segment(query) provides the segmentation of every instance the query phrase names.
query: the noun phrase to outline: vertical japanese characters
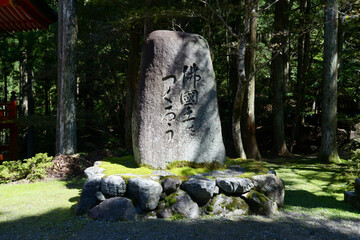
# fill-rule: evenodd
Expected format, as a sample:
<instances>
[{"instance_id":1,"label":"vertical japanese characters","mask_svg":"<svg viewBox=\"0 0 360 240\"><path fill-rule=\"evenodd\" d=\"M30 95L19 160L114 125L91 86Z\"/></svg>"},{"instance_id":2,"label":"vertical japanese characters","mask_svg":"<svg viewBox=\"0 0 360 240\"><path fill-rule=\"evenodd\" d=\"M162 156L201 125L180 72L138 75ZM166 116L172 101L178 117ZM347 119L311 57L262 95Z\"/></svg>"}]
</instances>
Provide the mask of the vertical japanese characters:
<instances>
[{"instance_id":1,"label":"vertical japanese characters","mask_svg":"<svg viewBox=\"0 0 360 240\"><path fill-rule=\"evenodd\" d=\"M177 79L175 75L170 75L161 79L164 81L164 92L163 97L165 114L164 112L164 120L168 126L165 132L166 137L167 141L172 141L174 137L173 125L176 121L183 125L187 132L191 135L195 135L197 130L195 123L197 117L195 105L196 106L199 100L198 82L202 80L202 79L199 73L199 68L195 63L191 66L184 65L183 69L182 82L177 82ZM172 90L175 86L175 84L180 84L181 88L180 96L176 96ZM174 107L175 101L180 101L181 106L181 110L177 115L173 107Z\"/></svg>"}]
</instances>

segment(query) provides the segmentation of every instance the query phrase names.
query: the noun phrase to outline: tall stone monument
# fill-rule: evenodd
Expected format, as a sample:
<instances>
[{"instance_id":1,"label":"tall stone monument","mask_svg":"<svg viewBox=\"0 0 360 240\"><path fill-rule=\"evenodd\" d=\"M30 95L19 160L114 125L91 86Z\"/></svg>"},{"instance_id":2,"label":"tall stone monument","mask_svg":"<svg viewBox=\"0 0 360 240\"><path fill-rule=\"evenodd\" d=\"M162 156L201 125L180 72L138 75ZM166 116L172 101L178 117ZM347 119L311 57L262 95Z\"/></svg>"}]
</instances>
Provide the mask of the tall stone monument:
<instances>
[{"instance_id":1,"label":"tall stone monument","mask_svg":"<svg viewBox=\"0 0 360 240\"><path fill-rule=\"evenodd\" d=\"M132 129L134 155L137 163L150 165L155 168L164 168L173 161L187 161L200 163L217 161L222 164L225 159L225 150L222 138L221 127L218 110L215 77L208 45L205 39L199 35L179 32L161 30L152 32L148 37L143 47L141 69L137 97L134 108Z\"/></svg>"}]
</instances>

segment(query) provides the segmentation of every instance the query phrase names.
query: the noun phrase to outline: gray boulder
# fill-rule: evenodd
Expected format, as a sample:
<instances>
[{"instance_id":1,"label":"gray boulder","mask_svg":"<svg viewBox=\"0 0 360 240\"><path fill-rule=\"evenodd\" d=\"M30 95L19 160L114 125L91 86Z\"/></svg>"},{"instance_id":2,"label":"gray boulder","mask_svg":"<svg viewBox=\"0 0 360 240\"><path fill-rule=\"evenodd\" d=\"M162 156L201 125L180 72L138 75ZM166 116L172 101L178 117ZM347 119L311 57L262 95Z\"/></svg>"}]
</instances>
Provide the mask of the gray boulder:
<instances>
[{"instance_id":1,"label":"gray boulder","mask_svg":"<svg viewBox=\"0 0 360 240\"><path fill-rule=\"evenodd\" d=\"M156 169L160 168L164 169L171 162L181 160L200 163L209 162L218 162L222 164L225 159L225 150L222 138L221 126L218 109L215 75L212 64L209 47L205 39L199 35L181 32L167 31L153 31L145 41L143 48L139 82L132 122L133 149L136 162L149 165Z\"/></svg>"},{"instance_id":2,"label":"gray boulder","mask_svg":"<svg viewBox=\"0 0 360 240\"><path fill-rule=\"evenodd\" d=\"M246 195L246 201L248 204L250 208L251 212L257 215L270 216L274 214L278 211L278 208L276 202L271 199L264 194L260 192L254 191L256 190L252 190L247 194Z\"/></svg>"},{"instance_id":3,"label":"gray boulder","mask_svg":"<svg viewBox=\"0 0 360 240\"><path fill-rule=\"evenodd\" d=\"M129 195L135 198L139 204L142 209L146 211L151 211L155 209L158 205L162 191L162 187L159 183L152 180L141 178L130 178L128 182L128 191Z\"/></svg>"},{"instance_id":4,"label":"gray boulder","mask_svg":"<svg viewBox=\"0 0 360 240\"><path fill-rule=\"evenodd\" d=\"M360 178L356 178L358 179L355 179L355 192L358 194L360 194Z\"/></svg>"},{"instance_id":5,"label":"gray boulder","mask_svg":"<svg viewBox=\"0 0 360 240\"><path fill-rule=\"evenodd\" d=\"M84 172L87 177L88 178L89 178L93 177L97 175L101 175L104 170L105 172L105 169L95 166L87 168L84 171Z\"/></svg>"},{"instance_id":6,"label":"gray boulder","mask_svg":"<svg viewBox=\"0 0 360 240\"><path fill-rule=\"evenodd\" d=\"M163 191L168 195L174 192L181 186L182 182L180 179L169 178L165 178L165 179L161 181L161 184L163 188Z\"/></svg>"},{"instance_id":7,"label":"gray boulder","mask_svg":"<svg viewBox=\"0 0 360 240\"><path fill-rule=\"evenodd\" d=\"M285 190L285 186L283 180L278 177L278 176L271 174L267 175L261 175L253 176L251 179L254 183L256 190L263 193L267 196L274 200L279 208L283 206L284 204Z\"/></svg>"},{"instance_id":8,"label":"gray boulder","mask_svg":"<svg viewBox=\"0 0 360 240\"><path fill-rule=\"evenodd\" d=\"M98 201L102 202L102 201L106 200L106 198L102 192L100 191L99 191L95 193L95 195Z\"/></svg>"},{"instance_id":9,"label":"gray boulder","mask_svg":"<svg viewBox=\"0 0 360 240\"><path fill-rule=\"evenodd\" d=\"M111 196L124 196L124 195L126 191L126 183L124 179L120 176L114 175L112 175L102 179L101 184L101 189L102 193Z\"/></svg>"},{"instance_id":10,"label":"gray boulder","mask_svg":"<svg viewBox=\"0 0 360 240\"><path fill-rule=\"evenodd\" d=\"M250 191L254 186L253 182L250 179L246 178L238 178L234 177L232 178L217 178L216 181L217 186L227 193L234 194L242 194Z\"/></svg>"},{"instance_id":11,"label":"gray boulder","mask_svg":"<svg viewBox=\"0 0 360 240\"><path fill-rule=\"evenodd\" d=\"M88 178L84 184L81 194L80 199L75 209L75 214L77 215L81 215L87 213L87 211L96 205L98 200L97 199L96 194L100 189L100 185L102 177L101 175L95 175L94 177Z\"/></svg>"},{"instance_id":12,"label":"gray boulder","mask_svg":"<svg viewBox=\"0 0 360 240\"><path fill-rule=\"evenodd\" d=\"M115 197L113 198L107 199L102 202L98 205L93 208L88 212L88 216L93 219L103 220L108 221L125 220L128 221L135 220L136 216L136 210L131 200L123 197Z\"/></svg>"},{"instance_id":13,"label":"gray boulder","mask_svg":"<svg viewBox=\"0 0 360 240\"><path fill-rule=\"evenodd\" d=\"M177 190L177 191L171 194L168 197L167 196L162 204L160 204L159 209L157 212L157 217L160 218L170 218L174 216L174 215L181 218L195 218L199 217L200 211L199 207L196 203L192 201L191 197L185 192L181 190Z\"/></svg>"},{"instance_id":14,"label":"gray boulder","mask_svg":"<svg viewBox=\"0 0 360 240\"><path fill-rule=\"evenodd\" d=\"M243 215L247 215L249 211L249 206L245 201L245 200L240 197L236 197L232 196L232 197L224 195L225 194L222 194L215 196L210 202L207 208L210 214L219 215L223 217L230 217Z\"/></svg>"},{"instance_id":15,"label":"gray boulder","mask_svg":"<svg viewBox=\"0 0 360 240\"><path fill-rule=\"evenodd\" d=\"M205 205L213 196L214 195L214 191L216 191L216 185L215 180L197 177L192 177L186 182L182 184L182 189L186 191L193 199L196 202L201 206Z\"/></svg>"}]
</instances>

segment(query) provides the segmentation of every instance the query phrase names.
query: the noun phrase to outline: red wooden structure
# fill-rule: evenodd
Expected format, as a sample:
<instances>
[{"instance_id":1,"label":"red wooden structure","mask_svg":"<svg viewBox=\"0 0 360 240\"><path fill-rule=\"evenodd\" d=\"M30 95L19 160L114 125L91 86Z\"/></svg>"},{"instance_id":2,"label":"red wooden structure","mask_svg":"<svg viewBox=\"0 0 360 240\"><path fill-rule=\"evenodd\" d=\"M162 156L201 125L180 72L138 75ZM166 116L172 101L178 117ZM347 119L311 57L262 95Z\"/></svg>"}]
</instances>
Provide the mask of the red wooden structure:
<instances>
[{"instance_id":1,"label":"red wooden structure","mask_svg":"<svg viewBox=\"0 0 360 240\"><path fill-rule=\"evenodd\" d=\"M9 103L0 103L0 131L1 137L3 141L0 146L0 152L2 152L0 155L0 161L5 160L3 159L10 160L17 160L18 155L18 135L17 112L17 101L12 101ZM6 142L4 140L8 140L8 143ZM9 129L9 132L5 131Z\"/></svg>"},{"instance_id":2,"label":"red wooden structure","mask_svg":"<svg viewBox=\"0 0 360 240\"><path fill-rule=\"evenodd\" d=\"M0 32L7 32L26 31L40 29L47 29L50 24L57 21L57 17L56 12L45 3L41 0L0 0Z\"/></svg>"},{"instance_id":3,"label":"red wooden structure","mask_svg":"<svg viewBox=\"0 0 360 240\"><path fill-rule=\"evenodd\" d=\"M47 29L51 23L57 22L57 13L42 0L0 0L0 32L10 33L20 31L26 31L42 29ZM0 140L0 161L7 160L14 160L18 159L18 135L17 112L17 105L16 101L12 101L9 103L0 103Z\"/></svg>"}]
</instances>

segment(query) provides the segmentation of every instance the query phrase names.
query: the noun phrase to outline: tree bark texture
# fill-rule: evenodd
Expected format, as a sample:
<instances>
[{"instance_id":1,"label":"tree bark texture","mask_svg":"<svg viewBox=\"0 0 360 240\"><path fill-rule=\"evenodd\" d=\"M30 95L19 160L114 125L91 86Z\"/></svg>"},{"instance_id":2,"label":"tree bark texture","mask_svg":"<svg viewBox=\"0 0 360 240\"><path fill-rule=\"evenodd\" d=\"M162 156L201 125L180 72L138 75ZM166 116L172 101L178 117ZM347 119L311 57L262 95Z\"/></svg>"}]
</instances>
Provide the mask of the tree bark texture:
<instances>
[{"instance_id":1,"label":"tree bark texture","mask_svg":"<svg viewBox=\"0 0 360 240\"><path fill-rule=\"evenodd\" d=\"M23 49L21 49L21 54L19 62L20 78L20 85L19 102L20 108L19 115L22 116L28 116L28 96L27 91L28 85L27 66L26 68L28 59L27 52ZM25 47L25 41L23 35L20 35L19 40L19 45Z\"/></svg>"},{"instance_id":2,"label":"tree bark texture","mask_svg":"<svg viewBox=\"0 0 360 240\"><path fill-rule=\"evenodd\" d=\"M246 13L250 20L249 25L250 23L248 34L247 32L246 37L247 45L245 55L245 71L247 78L248 82L248 86L245 91L243 107L242 114L243 112L242 123L242 136L246 154L248 158L261 159L261 155L257 145L255 127L255 76L248 80L249 75L255 71L256 45L257 19L257 10L258 0L246 0Z\"/></svg>"},{"instance_id":3,"label":"tree bark texture","mask_svg":"<svg viewBox=\"0 0 360 240\"><path fill-rule=\"evenodd\" d=\"M238 84L235 98L233 107L232 124L232 128L234 145L237 156L243 159L246 159L246 155L243 144L241 133L241 115L246 86L245 65L245 39L243 39L239 45L238 60Z\"/></svg>"},{"instance_id":4,"label":"tree bark texture","mask_svg":"<svg viewBox=\"0 0 360 240\"><path fill-rule=\"evenodd\" d=\"M134 98L136 91L136 87L139 75L140 57L140 45L141 37L139 32L136 28L130 31L130 39L128 63L128 68L126 86L126 90L127 94L126 97L125 120L125 144L127 149L132 150L132 126L131 126Z\"/></svg>"},{"instance_id":5,"label":"tree bark texture","mask_svg":"<svg viewBox=\"0 0 360 240\"><path fill-rule=\"evenodd\" d=\"M241 158L246 159L246 155L243 143L241 131L241 117L243 104L244 100L245 92L248 86L248 83L246 79L245 66L246 41L246 35L249 29L249 16L245 14L244 25L244 34L240 40L238 50L237 69L237 73L238 81L236 94L233 107L232 124L232 131L235 150L236 154Z\"/></svg>"},{"instance_id":6,"label":"tree bark texture","mask_svg":"<svg viewBox=\"0 0 360 240\"><path fill-rule=\"evenodd\" d=\"M321 161L328 162L339 162L340 160L338 155L336 138L337 130L337 120L336 116L337 112L337 80L338 70L337 72L338 58L337 40L338 34L338 5L336 0L327 0L325 5L324 40L324 75L323 84L322 107L321 145L318 157Z\"/></svg>"},{"instance_id":7,"label":"tree bark texture","mask_svg":"<svg viewBox=\"0 0 360 240\"><path fill-rule=\"evenodd\" d=\"M288 9L288 0L279 0L275 5L275 9L274 30L275 30L273 54L277 54L278 50L280 52L273 60L271 64L271 70L273 85L273 107L272 111L273 119L273 150L276 155L285 156L290 155L286 145L285 133L284 112L284 85L286 74L286 69L287 65L286 60L286 55L284 51L286 51L287 38L286 23L286 18L287 14L285 13Z\"/></svg>"},{"instance_id":8,"label":"tree bark texture","mask_svg":"<svg viewBox=\"0 0 360 240\"><path fill-rule=\"evenodd\" d=\"M57 110L57 122L56 145L56 154L73 154L77 152L76 129L76 111L75 107L76 101L76 62L75 58L77 35L78 30L77 19L75 12L75 0L59 0L58 5L58 51L58 82L57 91L58 95Z\"/></svg>"}]
</instances>

